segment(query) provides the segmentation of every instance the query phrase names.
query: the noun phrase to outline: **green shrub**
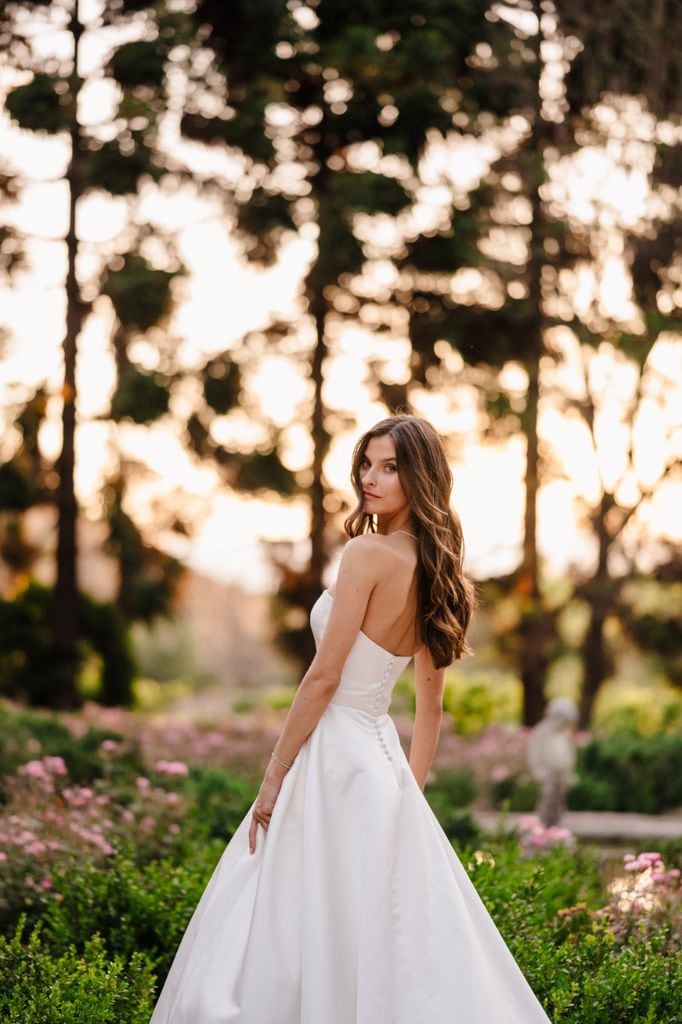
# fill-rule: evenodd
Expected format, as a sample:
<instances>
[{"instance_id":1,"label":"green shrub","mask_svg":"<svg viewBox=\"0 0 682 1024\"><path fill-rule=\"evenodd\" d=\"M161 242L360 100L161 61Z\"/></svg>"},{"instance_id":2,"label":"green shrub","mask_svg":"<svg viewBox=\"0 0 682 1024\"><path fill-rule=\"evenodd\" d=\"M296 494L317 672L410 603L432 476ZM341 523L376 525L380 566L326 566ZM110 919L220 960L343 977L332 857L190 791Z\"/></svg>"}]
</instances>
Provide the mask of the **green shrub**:
<instances>
[{"instance_id":1,"label":"green shrub","mask_svg":"<svg viewBox=\"0 0 682 1024\"><path fill-rule=\"evenodd\" d=\"M110 953L102 937L96 934L88 938L80 953L71 946L56 956L38 924L24 942L25 922L21 922L11 939L0 936L0 1019L5 1024L147 1024L154 1001L154 979L150 965L143 952L133 951L129 959Z\"/></svg>"},{"instance_id":2,"label":"green shrub","mask_svg":"<svg viewBox=\"0 0 682 1024\"><path fill-rule=\"evenodd\" d=\"M18 766L36 757L55 754L64 758L71 782L86 784L106 776L112 783L131 779L145 771L139 746L112 730L89 727L79 736L71 733L57 713L32 709L17 709L0 705L0 776L8 776L14 773ZM112 739L122 744L114 758L102 756L100 745L106 739Z\"/></svg>"},{"instance_id":3,"label":"green shrub","mask_svg":"<svg viewBox=\"0 0 682 1024\"><path fill-rule=\"evenodd\" d=\"M682 999L682 958L666 954L663 930L649 942L634 941L619 945L606 920L591 914L606 902L596 853L589 850L556 848L545 853L541 860L521 859L513 843L493 844L486 852L463 851L462 858L476 887L502 935L553 1024L680 1024Z\"/></svg>"},{"instance_id":4,"label":"green shrub","mask_svg":"<svg viewBox=\"0 0 682 1024\"><path fill-rule=\"evenodd\" d=\"M473 801L479 788L472 771L467 767L439 773L435 782L425 787L425 796L445 833L450 840L459 844L470 844L476 842L480 836L480 831L471 813L466 809Z\"/></svg>"},{"instance_id":5,"label":"green shrub","mask_svg":"<svg viewBox=\"0 0 682 1024\"><path fill-rule=\"evenodd\" d=\"M284 710L290 707L295 696L296 691L294 687L286 686L271 686L265 693L263 699L264 706L271 710Z\"/></svg>"},{"instance_id":6,"label":"green shrub","mask_svg":"<svg viewBox=\"0 0 682 1024\"><path fill-rule=\"evenodd\" d=\"M439 772L435 782L426 787L426 794L433 808L435 802L438 806L461 808L471 805L477 794L478 786L472 770L466 766L455 770Z\"/></svg>"},{"instance_id":7,"label":"green shrub","mask_svg":"<svg viewBox=\"0 0 682 1024\"><path fill-rule=\"evenodd\" d=\"M569 808L573 810L616 811L618 801L614 786L611 780L598 778L591 775L584 775L574 784L567 795L567 803Z\"/></svg>"},{"instance_id":8,"label":"green shrub","mask_svg":"<svg viewBox=\"0 0 682 1024\"><path fill-rule=\"evenodd\" d=\"M102 703L113 705L129 704L132 699L132 684L135 668L127 626L115 605L97 600L82 591L78 596L78 613L81 626L81 643L75 651L55 637L52 625L54 595L52 589L32 579L24 588L10 600L0 599L0 694L40 706L49 706L54 703L54 687L66 672L78 676L93 653L99 656L100 677L97 682L98 698Z\"/></svg>"},{"instance_id":9,"label":"green shrub","mask_svg":"<svg viewBox=\"0 0 682 1024\"><path fill-rule=\"evenodd\" d=\"M446 676L443 705L446 712L452 717L456 731L461 735L470 736L477 735L493 723L505 722L514 723L519 722L521 703L521 687L519 681L506 675L470 675L462 673L452 672Z\"/></svg>"},{"instance_id":10,"label":"green shrub","mask_svg":"<svg viewBox=\"0 0 682 1024\"><path fill-rule=\"evenodd\" d=\"M451 808L449 810L441 811L438 815L441 826L447 837L450 841L459 845L471 845L477 843L481 836L481 831L470 811L465 809Z\"/></svg>"},{"instance_id":11,"label":"green shrub","mask_svg":"<svg viewBox=\"0 0 682 1024\"><path fill-rule=\"evenodd\" d=\"M492 784L492 798L494 806L498 808L505 806L509 810L515 812L529 812L535 809L538 799L538 783L524 772L496 781Z\"/></svg>"},{"instance_id":12,"label":"green shrub","mask_svg":"<svg viewBox=\"0 0 682 1024\"><path fill-rule=\"evenodd\" d=\"M579 783L567 795L568 807L577 810L587 809L647 813L657 813L682 805L682 735L664 734L641 736L631 733L617 733L593 740L579 751L578 765Z\"/></svg>"},{"instance_id":13,"label":"green shrub","mask_svg":"<svg viewBox=\"0 0 682 1024\"><path fill-rule=\"evenodd\" d=\"M209 766L194 766L191 770L188 782L188 791L197 809L196 813L202 829L208 837L229 840L246 814L257 794L258 788L255 784L229 773L222 768Z\"/></svg>"},{"instance_id":14,"label":"green shrub","mask_svg":"<svg viewBox=\"0 0 682 1024\"><path fill-rule=\"evenodd\" d=\"M682 694L672 687L653 682L647 685L615 681L606 684L600 690L596 700L592 720L593 730L600 735L618 732L633 732L643 736L659 733L679 733L682 728Z\"/></svg>"},{"instance_id":15,"label":"green shrub","mask_svg":"<svg viewBox=\"0 0 682 1024\"><path fill-rule=\"evenodd\" d=\"M91 863L70 864L54 877L54 889L57 897L44 912L45 942L62 954L72 945L80 951L86 948L89 937L97 932L105 937L108 950L127 959L139 950L164 977L195 907L224 848L223 842L206 843L202 841L189 850L181 863L163 859L142 866L125 857L117 857L102 866Z\"/></svg>"}]
</instances>

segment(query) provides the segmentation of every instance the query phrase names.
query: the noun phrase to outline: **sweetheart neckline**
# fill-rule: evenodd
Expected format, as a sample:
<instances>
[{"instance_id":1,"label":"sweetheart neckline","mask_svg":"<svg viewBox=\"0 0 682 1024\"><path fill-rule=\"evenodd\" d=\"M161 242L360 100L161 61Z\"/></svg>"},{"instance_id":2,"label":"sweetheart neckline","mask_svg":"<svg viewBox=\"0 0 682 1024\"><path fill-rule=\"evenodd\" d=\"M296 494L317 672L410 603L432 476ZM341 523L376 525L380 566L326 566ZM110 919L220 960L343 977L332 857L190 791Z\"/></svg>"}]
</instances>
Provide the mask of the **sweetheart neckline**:
<instances>
[{"instance_id":1,"label":"sweetheart neckline","mask_svg":"<svg viewBox=\"0 0 682 1024\"><path fill-rule=\"evenodd\" d=\"M413 654L403 655L394 654L371 638L361 629L357 632L372 644L395 660L411 660L414 656ZM333 603L334 598L327 587L321 592L327 595Z\"/></svg>"}]
</instances>

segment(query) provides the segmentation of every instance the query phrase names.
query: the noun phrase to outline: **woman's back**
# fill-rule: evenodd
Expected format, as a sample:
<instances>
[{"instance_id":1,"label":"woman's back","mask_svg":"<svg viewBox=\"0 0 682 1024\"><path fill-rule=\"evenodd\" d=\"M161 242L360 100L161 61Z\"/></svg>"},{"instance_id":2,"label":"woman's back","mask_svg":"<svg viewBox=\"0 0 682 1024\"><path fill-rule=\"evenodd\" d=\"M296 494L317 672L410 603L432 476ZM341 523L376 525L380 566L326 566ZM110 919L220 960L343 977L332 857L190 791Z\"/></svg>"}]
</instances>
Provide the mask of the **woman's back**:
<instances>
[{"instance_id":1,"label":"woman's back","mask_svg":"<svg viewBox=\"0 0 682 1024\"><path fill-rule=\"evenodd\" d=\"M370 597L361 628L363 633L397 657L413 656L421 645L420 615L418 585L418 557L415 543L406 536L394 539L378 535L367 535L362 539L369 557L380 557L381 569L377 582ZM334 598L335 586L327 591Z\"/></svg>"}]
</instances>

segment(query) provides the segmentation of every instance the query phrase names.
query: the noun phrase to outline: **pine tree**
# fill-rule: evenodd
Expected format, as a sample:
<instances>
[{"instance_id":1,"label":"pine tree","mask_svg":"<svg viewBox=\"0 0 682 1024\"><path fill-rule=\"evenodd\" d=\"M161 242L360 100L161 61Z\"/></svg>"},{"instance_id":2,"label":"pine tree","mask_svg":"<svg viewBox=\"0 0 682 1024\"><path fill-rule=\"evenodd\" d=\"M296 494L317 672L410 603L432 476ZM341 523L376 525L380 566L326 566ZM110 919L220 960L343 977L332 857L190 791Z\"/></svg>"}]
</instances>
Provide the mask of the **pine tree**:
<instances>
[{"instance_id":1,"label":"pine tree","mask_svg":"<svg viewBox=\"0 0 682 1024\"><path fill-rule=\"evenodd\" d=\"M69 154L63 178L68 199L68 223L65 239L65 329L63 339L62 438L54 497L58 513L56 580L52 602L53 660L51 692L43 698L58 707L74 706L79 699L76 681L82 650L78 640L86 624L79 622L76 535L78 509L74 483L75 442L77 426L76 370L79 340L98 295L108 296L116 314L115 339L119 370L125 361L125 347L132 336L165 322L172 304L171 281L182 269L171 248L156 234L154 246L149 246L151 231L136 216L137 193L146 184L160 181L170 170L159 143L160 120L167 106L166 67L171 46L181 41L182 19L164 5L124 0L89 8L87 25L78 0L29 0L2 5L0 29L7 89L6 109L14 124L25 132L62 139ZM103 251L100 269L87 280L78 269L83 246L77 232L77 214L83 199L93 192L129 199L130 220L125 232ZM128 363L118 381L112 405L114 420L132 414L136 422L150 422L168 408L167 386L162 374L144 373ZM94 126L83 120L83 92L95 77L107 83L114 98L115 115ZM104 65L84 80L81 54L87 34L111 38L111 52ZM7 272L18 266L24 248L20 234L6 232L2 247ZM5 176L3 190L8 199L20 196L24 182L12 171ZM54 38L69 53L67 57L45 56L45 48L36 44L41 37ZM128 614L131 610L119 595L119 607ZM138 37L121 43L121 32ZM151 261L146 249L154 248L156 264Z\"/></svg>"}]
</instances>

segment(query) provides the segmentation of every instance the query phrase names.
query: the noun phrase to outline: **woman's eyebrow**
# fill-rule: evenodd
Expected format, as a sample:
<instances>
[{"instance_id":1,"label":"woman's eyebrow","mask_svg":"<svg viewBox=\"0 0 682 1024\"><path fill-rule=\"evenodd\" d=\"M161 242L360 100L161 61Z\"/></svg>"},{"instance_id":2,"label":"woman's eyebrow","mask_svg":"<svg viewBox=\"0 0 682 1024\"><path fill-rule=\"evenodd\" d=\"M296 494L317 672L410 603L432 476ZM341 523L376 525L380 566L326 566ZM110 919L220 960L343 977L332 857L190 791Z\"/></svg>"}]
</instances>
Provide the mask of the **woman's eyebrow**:
<instances>
[{"instance_id":1,"label":"woman's eyebrow","mask_svg":"<svg viewBox=\"0 0 682 1024\"><path fill-rule=\"evenodd\" d=\"M386 462L395 462L397 461L397 457L389 457L381 460L379 461ZM366 455L363 457L366 458L370 461Z\"/></svg>"}]
</instances>

